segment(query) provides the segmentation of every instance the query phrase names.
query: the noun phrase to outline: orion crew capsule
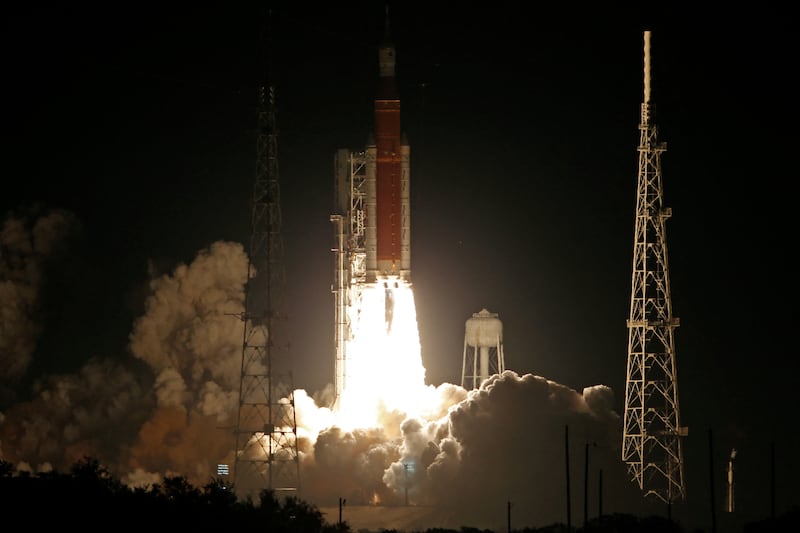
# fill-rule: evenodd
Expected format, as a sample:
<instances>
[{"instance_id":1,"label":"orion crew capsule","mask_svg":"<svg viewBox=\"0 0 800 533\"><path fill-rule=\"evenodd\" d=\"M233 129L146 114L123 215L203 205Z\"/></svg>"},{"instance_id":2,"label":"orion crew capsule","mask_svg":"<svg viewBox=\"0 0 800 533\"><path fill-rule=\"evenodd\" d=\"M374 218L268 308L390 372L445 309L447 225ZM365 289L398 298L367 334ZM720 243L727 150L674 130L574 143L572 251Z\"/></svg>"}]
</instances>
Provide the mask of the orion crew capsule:
<instances>
[{"instance_id":1,"label":"orion crew capsule","mask_svg":"<svg viewBox=\"0 0 800 533\"><path fill-rule=\"evenodd\" d=\"M366 182L367 186L365 252L367 282L381 283L389 290L397 286L398 281L410 282L410 147L401 130L400 103L395 76L395 49L389 38L387 12L386 35L379 48L379 80L377 94L374 103L374 133L366 148Z\"/></svg>"}]
</instances>

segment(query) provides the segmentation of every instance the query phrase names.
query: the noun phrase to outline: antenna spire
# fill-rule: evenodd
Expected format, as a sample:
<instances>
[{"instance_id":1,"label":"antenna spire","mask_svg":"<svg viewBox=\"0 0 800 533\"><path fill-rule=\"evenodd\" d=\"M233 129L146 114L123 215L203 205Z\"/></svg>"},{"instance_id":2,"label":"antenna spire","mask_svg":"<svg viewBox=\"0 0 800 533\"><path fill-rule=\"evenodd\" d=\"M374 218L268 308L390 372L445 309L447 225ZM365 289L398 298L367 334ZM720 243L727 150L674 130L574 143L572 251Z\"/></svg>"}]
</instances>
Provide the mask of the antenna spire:
<instances>
[{"instance_id":1,"label":"antenna spire","mask_svg":"<svg viewBox=\"0 0 800 533\"><path fill-rule=\"evenodd\" d=\"M650 102L651 96L651 58L650 43L651 31L644 31L644 95L643 102L646 104Z\"/></svg>"},{"instance_id":2,"label":"antenna spire","mask_svg":"<svg viewBox=\"0 0 800 533\"><path fill-rule=\"evenodd\" d=\"M680 324L679 318L673 315L669 277L666 231L666 221L671 217L671 208L664 206L663 183L661 168L661 156L667 144L659 141L656 125L651 122L650 83L650 31L644 33L645 49L644 72L644 101L641 105L638 176L631 287L630 313L628 320L628 353L623 434L622 457L633 480L647 497L654 497L668 503L686 498L683 471L682 438L688 435L688 429L680 424L677 377L675 357L675 330Z\"/></svg>"}]
</instances>

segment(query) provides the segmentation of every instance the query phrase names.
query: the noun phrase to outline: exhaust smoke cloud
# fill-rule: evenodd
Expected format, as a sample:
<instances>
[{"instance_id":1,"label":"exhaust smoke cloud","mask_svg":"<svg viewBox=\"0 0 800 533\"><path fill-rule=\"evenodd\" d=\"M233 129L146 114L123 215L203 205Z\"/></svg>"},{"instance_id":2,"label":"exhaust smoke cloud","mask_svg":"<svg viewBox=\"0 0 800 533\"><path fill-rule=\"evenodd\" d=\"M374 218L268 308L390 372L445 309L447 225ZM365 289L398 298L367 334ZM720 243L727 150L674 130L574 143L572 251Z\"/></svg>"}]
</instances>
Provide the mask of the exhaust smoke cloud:
<instances>
[{"instance_id":1,"label":"exhaust smoke cloud","mask_svg":"<svg viewBox=\"0 0 800 533\"><path fill-rule=\"evenodd\" d=\"M334 412L321 402L331 391L294 391L302 472L300 497L320 507L335 506L341 496L351 505L433 506L458 524L492 527L504 524L506 503L513 502L518 523L540 525L565 520L565 428L569 427L573 486L579 486L584 446L591 443L593 479L602 468L605 488L616 497L604 500L604 510L630 512L638 500L619 460L619 415L613 410L614 394L608 386L596 385L579 392L539 375L509 371L489 377L477 390L466 390L452 383L426 384L411 286L397 288L391 329L386 329L382 288L365 297L376 307L352 343L351 396ZM151 280L144 313L133 323L127 354L89 355L80 370L72 374L39 376L26 400L5 406L0 414L0 458L28 471L67 470L85 455L96 458L130 486L147 486L168 476L185 476L190 483L201 487L215 477L217 463L232 464L243 324L241 320L248 256L239 243L217 241L171 272ZM25 373L40 333L31 309L36 299L48 238L71 218L57 213L27 224L9 218L3 229L2 285L2 379L7 382ZM579 491L574 491L575 509L583 499Z\"/></svg>"}]
</instances>

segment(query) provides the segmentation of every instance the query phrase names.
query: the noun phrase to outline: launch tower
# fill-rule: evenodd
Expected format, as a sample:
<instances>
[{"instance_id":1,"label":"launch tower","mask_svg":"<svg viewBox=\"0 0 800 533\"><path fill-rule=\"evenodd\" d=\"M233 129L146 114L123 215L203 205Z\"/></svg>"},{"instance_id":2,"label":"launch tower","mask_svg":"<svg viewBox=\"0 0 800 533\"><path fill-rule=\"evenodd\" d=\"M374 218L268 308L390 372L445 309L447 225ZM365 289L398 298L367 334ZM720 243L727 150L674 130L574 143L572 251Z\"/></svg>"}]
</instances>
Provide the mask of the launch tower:
<instances>
[{"instance_id":1,"label":"launch tower","mask_svg":"<svg viewBox=\"0 0 800 533\"><path fill-rule=\"evenodd\" d=\"M689 433L680 423L674 337L680 320L672 315L665 222L671 215L671 209L664 206L660 156L666 149L666 143L659 142L650 97L650 31L644 31L644 99L641 106L638 177L633 254L630 312L627 322L628 334L627 371L623 429L622 458L632 479L648 497L655 497L668 503L685 498L684 474L681 439Z\"/></svg>"},{"instance_id":2,"label":"launch tower","mask_svg":"<svg viewBox=\"0 0 800 533\"><path fill-rule=\"evenodd\" d=\"M261 490L294 491L299 490L299 462L293 382L285 308L285 277L281 223L280 185L278 172L276 111L274 86L260 87L258 106L257 162L252 205L248 275L245 295L244 328L236 434L235 461L233 473L234 486L244 495L257 495Z\"/></svg>"}]
</instances>

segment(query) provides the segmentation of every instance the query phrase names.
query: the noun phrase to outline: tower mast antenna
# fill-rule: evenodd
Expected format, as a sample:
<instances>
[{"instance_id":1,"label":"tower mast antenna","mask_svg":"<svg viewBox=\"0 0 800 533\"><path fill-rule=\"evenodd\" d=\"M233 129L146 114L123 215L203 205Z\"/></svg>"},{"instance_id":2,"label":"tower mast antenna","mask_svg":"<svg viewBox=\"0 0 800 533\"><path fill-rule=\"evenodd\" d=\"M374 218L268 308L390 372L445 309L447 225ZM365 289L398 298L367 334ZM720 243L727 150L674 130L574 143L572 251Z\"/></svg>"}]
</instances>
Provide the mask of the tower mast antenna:
<instances>
[{"instance_id":1,"label":"tower mast antenna","mask_svg":"<svg viewBox=\"0 0 800 533\"><path fill-rule=\"evenodd\" d=\"M244 323L235 451L234 485L241 496L256 496L264 489L295 492L299 490L299 463L293 377L288 330L288 318L285 308L285 275L278 155L278 130L276 116L276 89L272 82L271 60L268 60L266 80L258 88L257 112L256 167L252 201L248 275L245 291L245 308L242 318Z\"/></svg>"},{"instance_id":2,"label":"tower mast antenna","mask_svg":"<svg viewBox=\"0 0 800 533\"><path fill-rule=\"evenodd\" d=\"M673 316L670 289L666 235L666 221L671 215L671 209L663 205L661 155L666 149L666 143L658 141L657 128L652 120L651 85L650 75L651 63L650 31L644 31L644 100L641 106L638 177L631 289L630 312L627 322L628 336L628 350L622 450L622 458L632 479L648 498L654 497L668 503L685 499L684 470L681 439L688 434L688 429L680 425L674 334L680 320Z\"/></svg>"}]
</instances>

